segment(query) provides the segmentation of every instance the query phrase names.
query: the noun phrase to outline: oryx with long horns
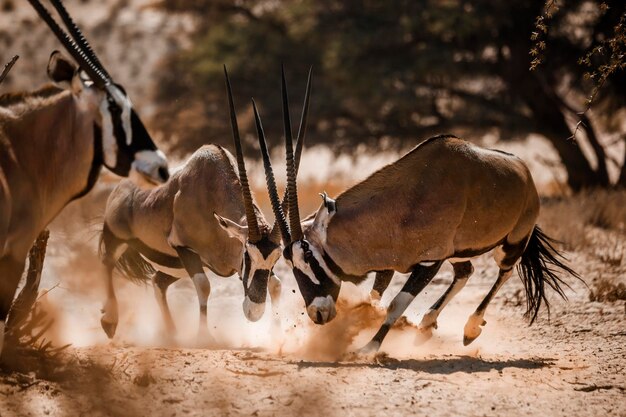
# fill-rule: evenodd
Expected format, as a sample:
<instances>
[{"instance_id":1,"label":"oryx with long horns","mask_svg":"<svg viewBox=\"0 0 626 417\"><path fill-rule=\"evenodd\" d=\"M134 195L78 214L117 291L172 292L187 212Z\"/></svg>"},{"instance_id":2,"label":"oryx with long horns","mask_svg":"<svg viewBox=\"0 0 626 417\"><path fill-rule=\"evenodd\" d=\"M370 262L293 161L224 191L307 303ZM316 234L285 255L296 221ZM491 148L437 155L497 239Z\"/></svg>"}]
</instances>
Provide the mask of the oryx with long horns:
<instances>
[{"instance_id":1,"label":"oryx with long horns","mask_svg":"<svg viewBox=\"0 0 626 417\"><path fill-rule=\"evenodd\" d=\"M411 302L431 280L446 259L454 265L455 276L452 285L424 318L422 328L435 327L437 315L446 304L463 286L473 271L470 259L493 249L495 260L500 269L492 289L469 319L464 329L464 343L468 344L480 335L485 310L492 298L511 275L513 267L519 262L518 270L526 290L528 315L534 320L543 301L549 307L544 291L547 284L563 297L562 280L556 275L555 267L576 276L575 272L565 265L547 237L536 224L539 211L539 198L529 170L522 160L508 153L481 148L453 136L438 136L425 141L397 161L381 169L362 182L345 191L334 200L323 194L323 202L317 212L301 223L293 156L291 127L285 78L283 72L282 89L287 170L288 224L280 204L260 117L254 105L258 134L272 206L285 242L284 258L292 269L310 317L316 324L324 324L336 317L335 305L342 281L361 283L369 272L379 271L386 282L394 271L411 274L401 291L390 304L384 324L363 351L377 351L391 327Z\"/></svg>"},{"instance_id":2,"label":"oryx with long horns","mask_svg":"<svg viewBox=\"0 0 626 417\"><path fill-rule=\"evenodd\" d=\"M72 37L63 30L42 3L36 0L29 0L31 4L74 59L75 63L65 58L57 51L52 53L48 66L48 76L56 83L67 87L47 86L37 91L0 96L0 348L3 340L5 320L24 267L26 256L35 238L67 203L86 194L93 186L103 165L118 175L128 176L132 169L147 180L156 183L165 182L169 176L165 157L157 148L138 116L122 87L115 84L59 0L51 0Z\"/></svg>"},{"instance_id":3,"label":"oryx with long horns","mask_svg":"<svg viewBox=\"0 0 626 417\"><path fill-rule=\"evenodd\" d=\"M127 180L120 183L111 194L107 203L101 244L103 261L107 269L108 295L101 323L109 338L114 335L118 322L118 308L112 281L112 272L116 268L127 278L138 280L152 279L157 300L163 314L167 330L173 334L175 328L167 302L166 292L169 285L186 274L191 277L196 288L200 306L200 335L205 337L207 322L207 301L210 290L209 281L204 271L205 267L219 276L227 277L237 273L242 279L245 297L243 304L244 315L251 321L259 320L263 316L268 285L273 308L277 306L281 287L280 280L273 274L273 268L281 254L281 236L278 227L268 225L250 190L228 74L224 68L236 159L225 149L214 145L203 146L193 154L181 169L177 171L167 183L150 190L142 190ZM310 77L309 73L296 149L301 150L304 141L310 89Z\"/></svg>"}]
</instances>

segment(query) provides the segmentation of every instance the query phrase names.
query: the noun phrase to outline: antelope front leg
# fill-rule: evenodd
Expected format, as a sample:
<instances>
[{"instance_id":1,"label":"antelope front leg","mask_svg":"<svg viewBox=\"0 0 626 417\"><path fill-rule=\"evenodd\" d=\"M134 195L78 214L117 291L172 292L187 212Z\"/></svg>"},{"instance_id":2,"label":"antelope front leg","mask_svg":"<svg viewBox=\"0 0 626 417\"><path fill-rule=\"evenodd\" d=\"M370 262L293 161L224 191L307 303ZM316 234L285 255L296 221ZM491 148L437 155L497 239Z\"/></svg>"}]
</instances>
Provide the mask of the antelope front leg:
<instances>
[{"instance_id":1,"label":"antelope front leg","mask_svg":"<svg viewBox=\"0 0 626 417\"><path fill-rule=\"evenodd\" d=\"M114 236L105 224L102 234L103 256L102 261L105 268L105 282L107 294L107 298L102 309L101 325L108 338L112 339L115 334L119 319L118 312L118 307L113 280L113 271L117 260L121 257L128 247L126 243Z\"/></svg>"},{"instance_id":2,"label":"antelope front leg","mask_svg":"<svg viewBox=\"0 0 626 417\"><path fill-rule=\"evenodd\" d=\"M418 327L421 332L416 343L422 343L432 337L432 329L437 329L437 320L440 313L455 295L463 289L474 270L471 262L467 261L465 262L453 263L454 273L454 278L452 283L444 293L430 308L424 315Z\"/></svg>"},{"instance_id":3,"label":"antelope front leg","mask_svg":"<svg viewBox=\"0 0 626 417\"><path fill-rule=\"evenodd\" d=\"M172 339L176 333L176 327L171 314L167 300L167 290L171 284L178 280L177 278L159 271L157 271L152 278L152 281L156 299L161 311L165 325L166 335L168 339Z\"/></svg>"},{"instance_id":4,"label":"antelope front leg","mask_svg":"<svg viewBox=\"0 0 626 417\"><path fill-rule=\"evenodd\" d=\"M413 300L434 277L442 265L442 261L438 261L433 263L418 264L413 270L409 278L400 291L393 300L388 308L385 321L378 331L367 345L359 351L362 353L370 353L378 351L385 337L395 322L404 312L408 306Z\"/></svg>"},{"instance_id":5,"label":"antelope front leg","mask_svg":"<svg viewBox=\"0 0 626 417\"><path fill-rule=\"evenodd\" d=\"M376 272L374 285L370 293L371 300L376 301L380 300L384 292L388 287L394 274L394 270L388 270L384 271L380 271Z\"/></svg>"},{"instance_id":6,"label":"antelope front leg","mask_svg":"<svg viewBox=\"0 0 626 417\"><path fill-rule=\"evenodd\" d=\"M196 253L189 249L184 247L174 247L185 269L191 278L196 289L200 308L200 318L198 336L199 341L203 343L211 340L207 325L207 303L210 292L210 283L208 278L204 272L203 265L200 257Z\"/></svg>"},{"instance_id":7,"label":"antelope front leg","mask_svg":"<svg viewBox=\"0 0 626 417\"><path fill-rule=\"evenodd\" d=\"M113 281L113 265L105 265L105 282L107 294L107 298L102 309L101 326L109 339L113 338L115 334L119 319L118 312L118 306Z\"/></svg>"}]
</instances>

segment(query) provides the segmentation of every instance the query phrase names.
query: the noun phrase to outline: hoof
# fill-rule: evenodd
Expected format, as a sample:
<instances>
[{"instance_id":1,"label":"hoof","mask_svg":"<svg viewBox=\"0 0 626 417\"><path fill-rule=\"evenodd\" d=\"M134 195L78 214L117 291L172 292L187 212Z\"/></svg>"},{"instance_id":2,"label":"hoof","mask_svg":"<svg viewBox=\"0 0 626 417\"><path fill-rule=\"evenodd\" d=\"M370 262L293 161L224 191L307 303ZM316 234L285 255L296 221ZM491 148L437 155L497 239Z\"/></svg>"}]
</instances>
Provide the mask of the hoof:
<instances>
[{"instance_id":1,"label":"hoof","mask_svg":"<svg viewBox=\"0 0 626 417\"><path fill-rule=\"evenodd\" d=\"M480 317L474 316L470 316L470 317L464 328L464 335L463 342L464 346L466 346L473 342L480 335L482 331L481 326L486 325L486 321Z\"/></svg>"},{"instance_id":2,"label":"hoof","mask_svg":"<svg viewBox=\"0 0 626 417\"><path fill-rule=\"evenodd\" d=\"M101 319L101 325L104 331L109 339L112 339L115 335L117 324L118 323L114 323L108 322L103 319Z\"/></svg>"},{"instance_id":3,"label":"hoof","mask_svg":"<svg viewBox=\"0 0 626 417\"><path fill-rule=\"evenodd\" d=\"M464 336L463 341L463 345L466 346L467 346L473 342L477 337L472 337Z\"/></svg>"}]
</instances>

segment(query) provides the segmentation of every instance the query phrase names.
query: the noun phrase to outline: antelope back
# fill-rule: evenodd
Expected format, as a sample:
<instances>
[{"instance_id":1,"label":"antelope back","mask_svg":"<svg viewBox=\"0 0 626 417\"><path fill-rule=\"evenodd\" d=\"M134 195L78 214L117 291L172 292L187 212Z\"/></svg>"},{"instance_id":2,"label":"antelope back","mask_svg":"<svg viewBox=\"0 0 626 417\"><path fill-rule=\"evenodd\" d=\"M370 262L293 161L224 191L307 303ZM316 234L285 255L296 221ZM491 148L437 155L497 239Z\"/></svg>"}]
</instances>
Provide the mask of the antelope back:
<instances>
[{"instance_id":1,"label":"antelope back","mask_svg":"<svg viewBox=\"0 0 626 417\"><path fill-rule=\"evenodd\" d=\"M417 262L439 260L465 253L479 253L494 247L518 228L522 217L528 217L524 225L533 224L538 212L537 192L527 167L519 158L503 152L484 149L454 137L443 136L430 139L418 146L399 160L385 167L337 197L336 210L326 228L324 247L328 253L347 273L360 275L372 270L394 270L407 273ZM511 239L523 238L514 234ZM518 233L529 232L532 228ZM313 233L314 222L310 228Z\"/></svg>"}]
</instances>

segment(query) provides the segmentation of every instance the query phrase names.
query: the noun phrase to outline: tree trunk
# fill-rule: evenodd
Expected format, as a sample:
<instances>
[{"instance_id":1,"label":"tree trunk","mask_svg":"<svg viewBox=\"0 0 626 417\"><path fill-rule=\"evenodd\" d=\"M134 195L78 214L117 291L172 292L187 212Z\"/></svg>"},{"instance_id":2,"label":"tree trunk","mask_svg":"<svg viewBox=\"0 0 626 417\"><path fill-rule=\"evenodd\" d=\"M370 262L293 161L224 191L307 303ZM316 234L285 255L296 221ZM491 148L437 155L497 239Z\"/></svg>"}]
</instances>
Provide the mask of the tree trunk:
<instances>
[{"instance_id":1,"label":"tree trunk","mask_svg":"<svg viewBox=\"0 0 626 417\"><path fill-rule=\"evenodd\" d=\"M567 124L564 116L557 101L553 100L538 83L528 82L526 87L521 87L526 91L521 94L527 104L531 108L538 130L550 141L556 150L566 170L568 177L567 181L570 188L575 192L587 187L606 186L608 181L604 182L592 167L575 140L568 140L572 133Z\"/></svg>"},{"instance_id":2,"label":"tree trunk","mask_svg":"<svg viewBox=\"0 0 626 417\"><path fill-rule=\"evenodd\" d=\"M516 38L511 44L511 58L503 63L504 67L503 75L509 87L511 94L520 99L530 108L535 122L535 130L545 136L552 144L556 150L564 166L568 176L567 181L570 188L575 192L587 187L606 186L591 165L576 142L568 139L573 134L566 122L560 101L550 85L538 73L529 71L529 57L528 53L530 46L529 41Z\"/></svg>"}]
</instances>

